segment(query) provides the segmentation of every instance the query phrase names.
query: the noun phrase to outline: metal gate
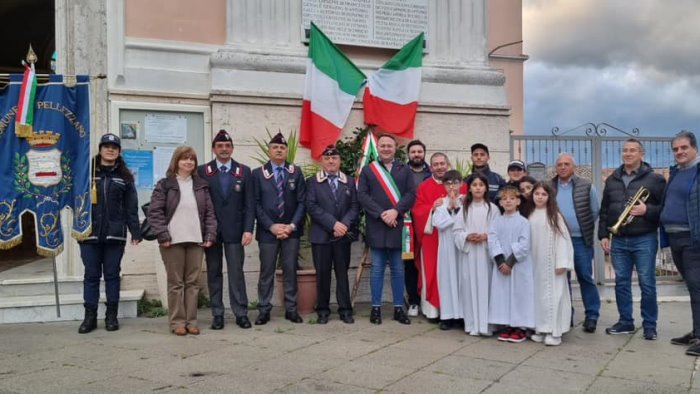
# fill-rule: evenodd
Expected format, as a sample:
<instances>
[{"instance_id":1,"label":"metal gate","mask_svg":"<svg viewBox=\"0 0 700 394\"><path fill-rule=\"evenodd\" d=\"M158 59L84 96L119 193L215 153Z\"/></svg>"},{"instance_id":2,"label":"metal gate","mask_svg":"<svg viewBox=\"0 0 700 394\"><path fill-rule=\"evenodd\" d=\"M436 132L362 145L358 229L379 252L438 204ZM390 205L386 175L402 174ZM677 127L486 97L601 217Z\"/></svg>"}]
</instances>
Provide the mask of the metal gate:
<instances>
[{"instance_id":1,"label":"metal gate","mask_svg":"<svg viewBox=\"0 0 700 394\"><path fill-rule=\"evenodd\" d=\"M604 122L599 124L587 123L562 132L556 126L549 135L512 135L510 139L510 158L521 160L528 164L528 169L544 169L538 172L539 177L549 179L556 175L555 164L559 154L566 152L572 155L576 162L576 174L584 178L591 180L601 199L605 178L621 165L622 144L629 138L635 138L641 141L645 149L644 160L657 172L668 178L668 168L675 163L671 148L672 137L640 137L638 129L626 131ZM614 273L600 246L596 242L595 255L594 274L598 282L614 279ZM670 256L660 252L657 258L657 274L661 276L678 276ZM618 136L609 136L609 132L615 132Z\"/></svg>"}]
</instances>

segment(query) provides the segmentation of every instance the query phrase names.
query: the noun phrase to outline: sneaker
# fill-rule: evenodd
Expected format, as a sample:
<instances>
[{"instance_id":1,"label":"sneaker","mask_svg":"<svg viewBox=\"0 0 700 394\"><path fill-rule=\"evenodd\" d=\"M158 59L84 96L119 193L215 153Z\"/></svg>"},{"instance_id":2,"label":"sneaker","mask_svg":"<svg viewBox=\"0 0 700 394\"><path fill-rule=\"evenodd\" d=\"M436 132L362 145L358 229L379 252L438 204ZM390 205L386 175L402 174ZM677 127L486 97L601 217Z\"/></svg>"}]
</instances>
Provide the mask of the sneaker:
<instances>
[{"instance_id":1,"label":"sneaker","mask_svg":"<svg viewBox=\"0 0 700 394\"><path fill-rule=\"evenodd\" d=\"M509 342L516 343L520 343L526 340L527 338L526 332L520 329L514 329L508 340Z\"/></svg>"},{"instance_id":2,"label":"sneaker","mask_svg":"<svg viewBox=\"0 0 700 394\"><path fill-rule=\"evenodd\" d=\"M606 333L611 335L630 334L634 333L635 329L634 324L629 324L618 322L611 327L605 329Z\"/></svg>"},{"instance_id":3,"label":"sneaker","mask_svg":"<svg viewBox=\"0 0 700 394\"><path fill-rule=\"evenodd\" d=\"M499 335L497 339L500 341L506 341L506 342L510 341L511 334L513 333L514 329L510 327L507 328L503 330Z\"/></svg>"},{"instance_id":4,"label":"sneaker","mask_svg":"<svg viewBox=\"0 0 700 394\"><path fill-rule=\"evenodd\" d=\"M417 317L419 313L419 309L418 305L413 304L409 306L408 312L408 316L415 317Z\"/></svg>"},{"instance_id":5,"label":"sneaker","mask_svg":"<svg viewBox=\"0 0 700 394\"><path fill-rule=\"evenodd\" d=\"M698 340L693 333L694 332L690 332L684 335L685 336L673 338L670 340L671 344L684 346L693 345L699 342Z\"/></svg>"},{"instance_id":6,"label":"sneaker","mask_svg":"<svg viewBox=\"0 0 700 394\"><path fill-rule=\"evenodd\" d=\"M686 355L694 356L696 357L700 356L700 343L696 343L688 348L686 351Z\"/></svg>"},{"instance_id":7,"label":"sneaker","mask_svg":"<svg viewBox=\"0 0 700 394\"><path fill-rule=\"evenodd\" d=\"M561 343L561 337L556 337L550 334L547 334L544 340L545 345L550 346L559 346Z\"/></svg>"},{"instance_id":8,"label":"sneaker","mask_svg":"<svg viewBox=\"0 0 700 394\"><path fill-rule=\"evenodd\" d=\"M531 340L537 343L541 343L544 341L545 337L545 335L543 334L535 333L530 336L530 338Z\"/></svg>"},{"instance_id":9,"label":"sneaker","mask_svg":"<svg viewBox=\"0 0 700 394\"><path fill-rule=\"evenodd\" d=\"M657 338L657 332L655 328L644 328L643 332L643 336L645 340L656 340Z\"/></svg>"}]
</instances>

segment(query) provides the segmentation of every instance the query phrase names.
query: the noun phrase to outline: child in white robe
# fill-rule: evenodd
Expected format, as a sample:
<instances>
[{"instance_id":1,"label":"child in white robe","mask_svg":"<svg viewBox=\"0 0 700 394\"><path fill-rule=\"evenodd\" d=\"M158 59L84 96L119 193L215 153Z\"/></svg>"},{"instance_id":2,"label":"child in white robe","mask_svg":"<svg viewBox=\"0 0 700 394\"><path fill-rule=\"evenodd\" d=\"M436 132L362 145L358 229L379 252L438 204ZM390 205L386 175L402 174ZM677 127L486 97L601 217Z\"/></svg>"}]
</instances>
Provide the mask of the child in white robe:
<instances>
[{"instance_id":1,"label":"child in white robe","mask_svg":"<svg viewBox=\"0 0 700 394\"><path fill-rule=\"evenodd\" d=\"M512 186L506 186L499 191L499 203L504 210L503 214L495 219L490 228L488 236L488 243L489 253L495 262L493 270L489 308L489 323L504 326L504 330L499 335L498 340L517 343L522 342L527 338L526 330L534 328L534 303L533 270L530 254L530 223L517 211L520 204L520 194L518 189Z\"/></svg>"},{"instance_id":2,"label":"child in white robe","mask_svg":"<svg viewBox=\"0 0 700 394\"><path fill-rule=\"evenodd\" d=\"M550 346L558 346L561 342L562 334L569 331L571 319L571 297L566 273L574 268L573 246L567 227L558 207L553 189L547 183L539 182L534 186L530 199L534 208L529 215L531 234L531 252L534 269L535 299L535 333L530 338L536 342L542 342Z\"/></svg>"},{"instance_id":3,"label":"child in white robe","mask_svg":"<svg viewBox=\"0 0 700 394\"><path fill-rule=\"evenodd\" d=\"M457 249L454 244L453 233L453 227L454 219L461 210L461 202L459 193L462 182L462 174L458 171L452 170L445 173L441 181L448 195L442 199L442 204L435 208L432 214L431 223L438 232L439 242L437 260L437 279L440 304L440 320L439 329L448 331L454 324L454 320L463 318L460 304L459 289L459 274L457 264Z\"/></svg>"},{"instance_id":4,"label":"child in white robe","mask_svg":"<svg viewBox=\"0 0 700 394\"><path fill-rule=\"evenodd\" d=\"M462 212L455 216L453 228L454 241L459 251L458 256L458 269L460 276L460 289L459 293L465 332L475 336L483 335L488 336L492 335L492 328L488 325L489 296L493 264L488 254L487 245L489 226L500 214L499 208L488 200L488 180L483 174L474 173L467 180L469 194L464 200Z\"/></svg>"}]
</instances>

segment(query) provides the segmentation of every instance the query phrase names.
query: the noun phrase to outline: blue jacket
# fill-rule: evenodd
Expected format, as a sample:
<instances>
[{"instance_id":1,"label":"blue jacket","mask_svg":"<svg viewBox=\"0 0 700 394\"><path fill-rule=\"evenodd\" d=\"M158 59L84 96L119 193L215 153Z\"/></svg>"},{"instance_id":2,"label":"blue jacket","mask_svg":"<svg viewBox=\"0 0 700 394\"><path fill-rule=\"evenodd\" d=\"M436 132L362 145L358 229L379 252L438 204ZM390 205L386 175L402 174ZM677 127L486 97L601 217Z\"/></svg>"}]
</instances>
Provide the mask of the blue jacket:
<instances>
[{"instance_id":1,"label":"blue jacket","mask_svg":"<svg viewBox=\"0 0 700 394\"><path fill-rule=\"evenodd\" d=\"M201 166L197 170L200 178L208 182L211 197L217 219L217 242L232 243L240 243L244 232L253 232L255 217L255 193L251 169L231 159L231 168L229 172L232 178L228 192L221 188L220 175L217 162L214 160Z\"/></svg>"},{"instance_id":2,"label":"blue jacket","mask_svg":"<svg viewBox=\"0 0 700 394\"><path fill-rule=\"evenodd\" d=\"M348 227L348 233L343 239L349 241L357 240L357 226L359 219L359 206L354 178L340 172L338 180L338 188L334 197L325 173L321 171L307 179L306 210L311 218L311 224L309 236L309 241L313 244L324 244L335 240L333 236L333 227L337 221Z\"/></svg>"},{"instance_id":3,"label":"blue jacket","mask_svg":"<svg viewBox=\"0 0 700 394\"><path fill-rule=\"evenodd\" d=\"M506 185L505 179L499 174L491 170L488 164L480 168L474 167L472 172L479 172L485 176L488 180L489 185L488 186L489 200L496 203L498 206L497 199L498 193L501 188ZM465 180L469 177L466 177L465 179Z\"/></svg>"},{"instance_id":4,"label":"blue jacket","mask_svg":"<svg viewBox=\"0 0 700 394\"><path fill-rule=\"evenodd\" d=\"M696 174L695 179L690 189L687 201L686 202L686 206L690 228L691 241L693 246L700 244L700 186L698 181L698 177L700 174L700 163L696 165ZM678 165L674 165L670 167L670 175L666 187L671 184L678 171ZM661 227L661 247L669 247L666 233ZM665 203L665 195L662 204L662 208Z\"/></svg>"},{"instance_id":5,"label":"blue jacket","mask_svg":"<svg viewBox=\"0 0 700 394\"><path fill-rule=\"evenodd\" d=\"M257 224L256 229L256 241L261 242L272 243L277 242L277 237L270 232L270 227L275 223L294 224L297 228L289 237L298 239L302 233L305 215L305 196L306 192L305 181L300 167L285 162L286 173L283 196L284 202L284 215L279 218L277 188L271 164L269 160L264 166L254 169L252 173L254 182Z\"/></svg>"},{"instance_id":6,"label":"blue jacket","mask_svg":"<svg viewBox=\"0 0 700 394\"><path fill-rule=\"evenodd\" d=\"M96 243L100 242L125 244L127 239L127 228L131 234L133 240L141 240L138 212L138 200L134 182L125 178L119 164L107 168L97 164L95 168L95 178L97 193L97 204L93 206L92 219L92 233L81 243Z\"/></svg>"}]
</instances>

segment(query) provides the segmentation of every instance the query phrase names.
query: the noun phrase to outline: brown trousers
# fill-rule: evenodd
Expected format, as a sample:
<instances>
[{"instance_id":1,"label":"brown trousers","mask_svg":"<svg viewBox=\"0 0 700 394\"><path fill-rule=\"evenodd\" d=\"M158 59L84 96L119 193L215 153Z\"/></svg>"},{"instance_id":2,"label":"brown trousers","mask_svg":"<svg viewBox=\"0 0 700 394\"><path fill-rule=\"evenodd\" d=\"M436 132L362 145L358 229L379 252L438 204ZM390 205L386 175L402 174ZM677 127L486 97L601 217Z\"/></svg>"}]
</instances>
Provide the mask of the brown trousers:
<instances>
[{"instance_id":1,"label":"brown trousers","mask_svg":"<svg viewBox=\"0 0 700 394\"><path fill-rule=\"evenodd\" d=\"M167 274L168 306L170 326L171 330L180 327L197 326L197 312L199 289L199 278L201 271L204 249L197 244L187 242L172 245L168 248L160 247L160 252L165 265L165 269Z\"/></svg>"}]
</instances>

